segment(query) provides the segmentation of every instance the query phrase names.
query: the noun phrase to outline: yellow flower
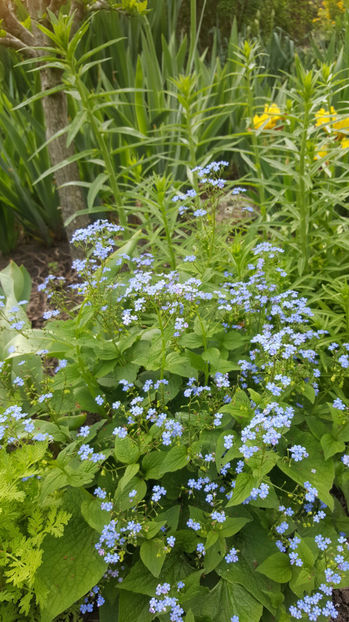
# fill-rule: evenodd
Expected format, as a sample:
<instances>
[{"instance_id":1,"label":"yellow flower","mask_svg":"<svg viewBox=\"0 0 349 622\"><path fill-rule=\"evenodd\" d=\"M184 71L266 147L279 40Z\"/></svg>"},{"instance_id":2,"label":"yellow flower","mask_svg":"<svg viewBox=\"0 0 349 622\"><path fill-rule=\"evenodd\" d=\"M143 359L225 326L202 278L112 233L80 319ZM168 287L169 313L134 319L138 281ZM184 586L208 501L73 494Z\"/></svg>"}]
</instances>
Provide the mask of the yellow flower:
<instances>
[{"instance_id":1,"label":"yellow flower","mask_svg":"<svg viewBox=\"0 0 349 622\"><path fill-rule=\"evenodd\" d=\"M340 135L342 134L341 130L348 131L349 131L349 117L347 117L343 119L334 123L333 125L333 129Z\"/></svg>"},{"instance_id":2,"label":"yellow flower","mask_svg":"<svg viewBox=\"0 0 349 622\"><path fill-rule=\"evenodd\" d=\"M344 137L341 141L341 148L344 149L345 149L349 148L349 137Z\"/></svg>"},{"instance_id":3,"label":"yellow flower","mask_svg":"<svg viewBox=\"0 0 349 622\"><path fill-rule=\"evenodd\" d=\"M317 151L315 157L314 155L314 160L317 160L325 157L328 155L328 151L326 146L324 146Z\"/></svg>"},{"instance_id":4,"label":"yellow flower","mask_svg":"<svg viewBox=\"0 0 349 622\"><path fill-rule=\"evenodd\" d=\"M262 125L264 129L273 129L278 121L282 117L281 112L277 104L273 103L271 105L265 104L264 111L263 115L254 115L253 120L253 124L255 129L259 129Z\"/></svg>"},{"instance_id":5,"label":"yellow flower","mask_svg":"<svg viewBox=\"0 0 349 622\"><path fill-rule=\"evenodd\" d=\"M319 109L315 114L316 122L316 127L319 127L332 122L336 119L337 115L335 110L333 106L331 106L330 111L327 110L323 108Z\"/></svg>"}]
</instances>

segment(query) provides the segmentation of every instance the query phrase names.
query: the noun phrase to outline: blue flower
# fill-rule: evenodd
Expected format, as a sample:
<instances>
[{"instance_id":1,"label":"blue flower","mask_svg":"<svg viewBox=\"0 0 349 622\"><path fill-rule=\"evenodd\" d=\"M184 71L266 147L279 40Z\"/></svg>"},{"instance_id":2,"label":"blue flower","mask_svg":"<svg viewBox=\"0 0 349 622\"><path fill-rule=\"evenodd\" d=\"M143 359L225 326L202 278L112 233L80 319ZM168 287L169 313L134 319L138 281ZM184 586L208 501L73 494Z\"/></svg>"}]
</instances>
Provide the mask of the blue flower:
<instances>
[{"instance_id":1,"label":"blue flower","mask_svg":"<svg viewBox=\"0 0 349 622\"><path fill-rule=\"evenodd\" d=\"M194 211L193 214L196 218L199 217L205 216L207 214L207 210L203 209L204 208L199 208Z\"/></svg>"},{"instance_id":2,"label":"blue flower","mask_svg":"<svg viewBox=\"0 0 349 622\"><path fill-rule=\"evenodd\" d=\"M331 543L331 539L329 538L325 538L320 534L319 534L315 536L315 541L318 547L321 551L325 551Z\"/></svg>"},{"instance_id":3,"label":"blue flower","mask_svg":"<svg viewBox=\"0 0 349 622\"><path fill-rule=\"evenodd\" d=\"M151 498L154 503L159 501L163 495L164 496L165 496L167 491L166 490L164 487L157 485L156 484L153 488L152 492L152 496Z\"/></svg>"},{"instance_id":4,"label":"blue flower","mask_svg":"<svg viewBox=\"0 0 349 622\"><path fill-rule=\"evenodd\" d=\"M234 547L230 549L230 550L225 557L225 561L228 563L236 563L238 560L238 556L237 554L238 552Z\"/></svg>"},{"instance_id":5,"label":"blue flower","mask_svg":"<svg viewBox=\"0 0 349 622\"><path fill-rule=\"evenodd\" d=\"M342 461L344 465L349 467L349 454L345 454L341 457L341 461Z\"/></svg>"},{"instance_id":6,"label":"blue flower","mask_svg":"<svg viewBox=\"0 0 349 622\"><path fill-rule=\"evenodd\" d=\"M310 456L304 447L300 445L295 445L290 448L291 456L291 458L296 462L302 461L305 457L306 458Z\"/></svg>"},{"instance_id":7,"label":"blue flower","mask_svg":"<svg viewBox=\"0 0 349 622\"><path fill-rule=\"evenodd\" d=\"M200 556L204 556L206 553L206 551L203 543L198 543L196 549L196 550L199 555Z\"/></svg>"},{"instance_id":8,"label":"blue flower","mask_svg":"<svg viewBox=\"0 0 349 622\"><path fill-rule=\"evenodd\" d=\"M224 523L226 519L226 516L224 511L221 512L215 511L211 513L211 516L212 520L216 520L219 523Z\"/></svg>"},{"instance_id":9,"label":"blue flower","mask_svg":"<svg viewBox=\"0 0 349 622\"><path fill-rule=\"evenodd\" d=\"M278 534L282 534L287 530L289 526L287 522L285 521L284 521L279 525L275 527L276 531Z\"/></svg>"},{"instance_id":10,"label":"blue flower","mask_svg":"<svg viewBox=\"0 0 349 622\"><path fill-rule=\"evenodd\" d=\"M97 497L101 499L105 499L107 494L105 490L104 491L101 487L97 487L94 491L95 492L93 494Z\"/></svg>"},{"instance_id":11,"label":"blue flower","mask_svg":"<svg viewBox=\"0 0 349 622\"><path fill-rule=\"evenodd\" d=\"M199 531L201 528L201 526L199 522L195 521L194 520L190 518L187 522L187 526L195 531Z\"/></svg>"},{"instance_id":12,"label":"blue flower","mask_svg":"<svg viewBox=\"0 0 349 622\"><path fill-rule=\"evenodd\" d=\"M102 502L100 508L101 506L101 510L110 511L112 511L113 507L113 503L111 502Z\"/></svg>"},{"instance_id":13,"label":"blue flower","mask_svg":"<svg viewBox=\"0 0 349 622\"><path fill-rule=\"evenodd\" d=\"M315 501L316 497L318 496L318 492L316 488L311 486L310 482L306 482L304 483L304 487L306 490L305 499L311 503Z\"/></svg>"},{"instance_id":14,"label":"blue flower","mask_svg":"<svg viewBox=\"0 0 349 622\"><path fill-rule=\"evenodd\" d=\"M113 431L113 435L114 435L121 439L126 438L127 434L128 436L127 428L123 427L115 427Z\"/></svg>"}]
</instances>

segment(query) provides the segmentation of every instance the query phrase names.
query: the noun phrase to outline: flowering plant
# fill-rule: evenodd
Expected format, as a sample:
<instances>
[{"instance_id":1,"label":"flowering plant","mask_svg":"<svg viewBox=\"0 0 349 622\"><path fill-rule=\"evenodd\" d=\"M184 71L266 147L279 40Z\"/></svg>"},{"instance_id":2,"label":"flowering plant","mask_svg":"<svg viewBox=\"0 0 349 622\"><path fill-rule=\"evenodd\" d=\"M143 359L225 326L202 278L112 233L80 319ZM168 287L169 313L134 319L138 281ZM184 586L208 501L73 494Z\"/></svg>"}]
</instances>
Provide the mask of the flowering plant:
<instances>
[{"instance_id":1,"label":"flowering plant","mask_svg":"<svg viewBox=\"0 0 349 622\"><path fill-rule=\"evenodd\" d=\"M101 606L108 621L117 609L120 622L157 619L237 622L296 619L323 620L338 615L331 598L333 589L346 583L348 574L347 515L340 501L342 493L347 500L349 424L344 382L349 364L349 344L336 344L316 325L306 300L288 287L282 249L266 241L241 251L239 279L223 255L209 272L196 257L177 262L177 269L157 269L149 252L134 256L135 239L116 251L121 227L99 220L73 236L76 243L86 247L86 259L74 262L80 280L72 288L81 301L76 308L60 299L69 319L61 320L54 308L40 336L23 327L12 341L2 366L1 376L8 407L3 409L1 456L13 456L36 443L43 447L44 457L35 473L39 508L55 501L64 512L59 518L66 526L42 541L40 561L31 582L33 620L38 607L44 620L51 620L79 601L82 614ZM60 295L51 276L44 285L56 308ZM26 357L39 364L44 359L44 370L34 378ZM183 203L200 200L195 192L176 203L183 214ZM203 205L195 221L202 226L207 213ZM6 559L2 581L11 582ZM22 481L23 496L31 494L30 484ZM13 597L14 606L18 606L18 594Z\"/></svg>"}]
</instances>

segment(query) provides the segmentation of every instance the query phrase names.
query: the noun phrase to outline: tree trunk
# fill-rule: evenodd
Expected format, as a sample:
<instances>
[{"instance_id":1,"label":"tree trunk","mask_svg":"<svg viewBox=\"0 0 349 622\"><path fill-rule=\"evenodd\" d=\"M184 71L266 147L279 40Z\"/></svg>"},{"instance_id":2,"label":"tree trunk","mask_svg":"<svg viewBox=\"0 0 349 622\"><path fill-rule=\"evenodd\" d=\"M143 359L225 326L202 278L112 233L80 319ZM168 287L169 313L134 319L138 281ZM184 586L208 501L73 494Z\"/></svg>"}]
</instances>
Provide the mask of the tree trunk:
<instances>
[{"instance_id":1,"label":"tree trunk","mask_svg":"<svg viewBox=\"0 0 349 622\"><path fill-rule=\"evenodd\" d=\"M32 32L21 23L16 13L17 0L0 0L0 20L6 31L4 37L0 37L1 44L17 49L30 57L45 56L45 46L53 45L47 37L35 24L40 21L48 8L57 14L67 0L22 0L32 20L33 30ZM79 181L79 172L77 163L73 162L56 171L54 176L59 198L62 221L62 234L65 230L69 242L76 228L88 225L89 219L87 215L77 217L63 228L63 224L77 212L86 208L84 197L81 187L72 183ZM51 139L55 134L68 126L67 98L65 92L61 90L53 94L47 95L42 99L47 139ZM48 145L48 150L52 167L59 164L74 154L74 146L66 146L66 133L51 141ZM48 90L60 85L62 81L62 72L52 67L43 66L40 70L41 86L43 94ZM83 18L85 7L83 0L72 0L70 8L74 17L74 28L78 27ZM77 254L72 247L72 256ZM72 185L66 186L67 182Z\"/></svg>"},{"instance_id":2,"label":"tree trunk","mask_svg":"<svg viewBox=\"0 0 349 622\"><path fill-rule=\"evenodd\" d=\"M84 197L80 186L72 185L61 187L65 184L79 180L79 170L76 162L73 162L56 171L54 175L57 186L61 212L63 221L65 222L78 211L86 208ZM47 139L49 139L58 132L67 126L69 122L68 117L66 94L61 90L53 94L45 96L42 100L44 113ZM48 149L52 167L55 166L74 154L74 148L72 143L68 148L66 145L66 133L52 140L48 145ZM56 86L61 84L62 75L60 71L53 68L44 68L40 70L41 86L43 92ZM67 225L65 228L69 241L76 228L87 226L89 220L87 215L80 215Z\"/></svg>"}]
</instances>

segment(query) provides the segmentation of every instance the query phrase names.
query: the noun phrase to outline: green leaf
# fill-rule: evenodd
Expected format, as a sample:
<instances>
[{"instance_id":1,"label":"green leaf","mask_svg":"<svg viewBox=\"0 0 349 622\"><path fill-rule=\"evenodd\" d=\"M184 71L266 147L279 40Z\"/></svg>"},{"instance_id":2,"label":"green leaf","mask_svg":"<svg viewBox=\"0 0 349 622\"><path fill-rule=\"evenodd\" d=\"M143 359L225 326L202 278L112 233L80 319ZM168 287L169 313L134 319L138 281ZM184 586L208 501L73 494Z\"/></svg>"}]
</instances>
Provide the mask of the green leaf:
<instances>
[{"instance_id":1,"label":"green leaf","mask_svg":"<svg viewBox=\"0 0 349 622\"><path fill-rule=\"evenodd\" d=\"M115 445L114 454L117 461L128 464L135 463L138 459L140 455L140 451L138 446L136 442L128 436L122 439L117 437L115 440Z\"/></svg>"},{"instance_id":2,"label":"green leaf","mask_svg":"<svg viewBox=\"0 0 349 622\"><path fill-rule=\"evenodd\" d=\"M178 340L179 344L186 347L191 348L198 348L202 346L203 344L202 336L200 336L194 333L184 333Z\"/></svg>"},{"instance_id":3,"label":"green leaf","mask_svg":"<svg viewBox=\"0 0 349 622\"><path fill-rule=\"evenodd\" d=\"M25 300L29 300L31 291L31 277L27 270L22 265L21 267L17 266L15 262L11 261L0 273L0 282L2 290L6 298L6 307L12 308L18 301Z\"/></svg>"},{"instance_id":4,"label":"green leaf","mask_svg":"<svg viewBox=\"0 0 349 622\"><path fill-rule=\"evenodd\" d=\"M226 430L220 434L217 441L216 446L215 452L216 462L217 471L220 472L221 468L225 464L231 459L241 456L238 448L234 446L236 438L235 433L230 430ZM231 435L234 437L233 446L227 453L227 451L224 445L225 441L225 436Z\"/></svg>"},{"instance_id":5,"label":"green leaf","mask_svg":"<svg viewBox=\"0 0 349 622\"><path fill-rule=\"evenodd\" d=\"M331 434L327 433L322 436L320 441L324 454L325 460L326 460L335 454L340 452L342 453L345 449L345 442L343 441L334 439Z\"/></svg>"},{"instance_id":6,"label":"green leaf","mask_svg":"<svg viewBox=\"0 0 349 622\"><path fill-rule=\"evenodd\" d=\"M146 538L148 540L152 539L160 530L165 524L166 526L166 520L164 520L160 522L156 521L151 521L147 523L146 524L143 528L143 531Z\"/></svg>"},{"instance_id":7,"label":"green leaf","mask_svg":"<svg viewBox=\"0 0 349 622\"><path fill-rule=\"evenodd\" d=\"M114 496L115 506L117 511L131 510L131 508L135 507L144 497L146 493L147 489L146 482L145 484L144 480L137 477L132 478L125 487L121 490L119 486L116 491ZM130 498L129 493L135 489L136 494Z\"/></svg>"},{"instance_id":8,"label":"green leaf","mask_svg":"<svg viewBox=\"0 0 349 622\"><path fill-rule=\"evenodd\" d=\"M219 575L229 582L235 584L240 584L255 598L274 615L283 599L280 584L274 582L265 576L261 574L256 573L255 568L256 560L252 563L248 562L245 557L243 551L240 551L238 563L227 564L223 561L216 571Z\"/></svg>"},{"instance_id":9,"label":"green leaf","mask_svg":"<svg viewBox=\"0 0 349 622\"><path fill-rule=\"evenodd\" d=\"M68 127L66 146L69 147L80 130L86 121L87 119L87 114L86 110L80 110L76 115L73 120Z\"/></svg>"},{"instance_id":10,"label":"green leaf","mask_svg":"<svg viewBox=\"0 0 349 622\"><path fill-rule=\"evenodd\" d=\"M230 620L233 615L237 615L240 622L258 622L261 618L263 610L263 606L258 601L253 598L245 588L239 585L229 583L222 578L217 584L201 602L196 608L192 606L195 616L207 616L207 620L218 622L226 622Z\"/></svg>"},{"instance_id":11,"label":"green leaf","mask_svg":"<svg viewBox=\"0 0 349 622\"><path fill-rule=\"evenodd\" d=\"M164 459L163 464L164 473L176 471L181 469L189 463L189 457L187 453L187 448L183 445L176 447L172 447L167 453Z\"/></svg>"},{"instance_id":12,"label":"green leaf","mask_svg":"<svg viewBox=\"0 0 349 622\"><path fill-rule=\"evenodd\" d=\"M314 588L315 582L314 578L315 572L308 569L302 567L300 568L297 567L293 569L292 578L289 583L289 586L294 593L299 597L303 596L304 591L312 591Z\"/></svg>"},{"instance_id":13,"label":"green leaf","mask_svg":"<svg viewBox=\"0 0 349 622\"><path fill-rule=\"evenodd\" d=\"M304 383L301 389L301 393L303 393L307 399L312 403L310 404L314 404L316 395L315 392L314 388L309 384L306 383L305 385Z\"/></svg>"},{"instance_id":14,"label":"green leaf","mask_svg":"<svg viewBox=\"0 0 349 622\"><path fill-rule=\"evenodd\" d=\"M256 571L261 573L276 582L281 583L285 583L289 582L292 576L292 570L289 559L288 555L284 553L279 552L270 556L261 564L256 568Z\"/></svg>"},{"instance_id":15,"label":"green leaf","mask_svg":"<svg viewBox=\"0 0 349 622\"><path fill-rule=\"evenodd\" d=\"M251 409L250 400L247 394L242 390L238 388L231 402L227 404L220 408L220 412L227 413L234 417L238 421L242 421L242 420L250 417Z\"/></svg>"},{"instance_id":16,"label":"green leaf","mask_svg":"<svg viewBox=\"0 0 349 622\"><path fill-rule=\"evenodd\" d=\"M217 542L219 535L220 534L216 531L209 531L209 533L208 533L205 545L205 549L207 550Z\"/></svg>"},{"instance_id":17,"label":"green leaf","mask_svg":"<svg viewBox=\"0 0 349 622\"><path fill-rule=\"evenodd\" d=\"M156 586L159 582L148 570L140 560L133 565L124 579L118 586L119 590L124 590L145 595L149 597L154 595Z\"/></svg>"},{"instance_id":18,"label":"green leaf","mask_svg":"<svg viewBox=\"0 0 349 622\"><path fill-rule=\"evenodd\" d=\"M95 552L96 531L84 522L80 513L75 509L73 515L65 529L62 538L55 538L47 535L43 543L43 556L42 563L37 572L35 582L35 590L38 595L45 594L45 599L40 603L41 609L41 622L50 622L88 592L101 578L105 572L107 566L99 555ZM81 497L78 490L75 495L71 494L69 503L66 495L66 509L71 510L79 505Z\"/></svg>"},{"instance_id":19,"label":"green leaf","mask_svg":"<svg viewBox=\"0 0 349 622\"><path fill-rule=\"evenodd\" d=\"M145 596L133 592L121 591L119 601L119 613L118 622L151 622L153 619L153 615L149 611L149 596Z\"/></svg>"},{"instance_id":20,"label":"green leaf","mask_svg":"<svg viewBox=\"0 0 349 622\"><path fill-rule=\"evenodd\" d=\"M225 538L220 535L218 540L213 544L209 547L204 558L204 569L206 574L212 572L221 562L224 557L226 550Z\"/></svg>"},{"instance_id":21,"label":"green leaf","mask_svg":"<svg viewBox=\"0 0 349 622\"><path fill-rule=\"evenodd\" d=\"M138 463L134 463L136 464L131 464L126 467L124 474L120 480L119 483L118 487L120 487L120 491L122 492L131 479L138 473L140 466Z\"/></svg>"},{"instance_id":22,"label":"green leaf","mask_svg":"<svg viewBox=\"0 0 349 622\"><path fill-rule=\"evenodd\" d=\"M219 531L225 537L230 537L234 535L240 531L246 524L252 520L251 518L243 517L228 517L223 524L223 528Z\"/></svg>"},{"instance_id":23,"label":"green leaf","mask_svg":"<svg viewBox=\"0 0 349 622\"><path fill-rule=\"evenodd\" d=\"M170 372L187 378L190 377L196 377L197 373L196 369L191 365L187 357L176 352L170 352L166 357L165 365L164 369Z\"/></svg>"},{"instance_id":24,"label":"green leaf","mask_svg":"<svg viewBox=\"0 0 349 622\"><path fill-rule=\"evenodd\" d=\"M101 534L103 528L109 521L109 515L106 511L101 509L101 501L91 496L91 499L86 499L82 502L81 507L81 512L87 524Z\"/></svg>"},{"instance_id":25,"label":"green leaf","mask_svg":"<svg viewBox=\"0 0 349 622\"><path fill-rule=\"evenodd\" d=\"M294 430L292 438L292 442L304 446L309 453L309 457L300 462L296 463L294 461L290 464L283 458L279 458L278 463L278 467L288 476L302 486L307 481L318 490L320 500L327 504L332 511L334 507L334 502L330 491L332 487L334 478L334 466L333 461L329 459L325 461L320 444L311 434L302 431Z\"/></svg>"},{"instance_id":26,"label":"green leaf","mask_svg":"<svg viewBox=\"0 0 349 622\"><path fill-rule=\"evenodd\" d=\"M227 507L231 506L235 506L241 504L250 494L253 488L259 486L260 480L255 478L251 475L247 473L240 473L237 478L232 497L227 503Z\"/></svg>"},{"instance_id":27,"label":"green leaf","mask_svg":"<svg viewBox=\"0 0 349 622\"><path fill-rule=\"evenodd\" d=\"M145 473L145 479L160 479L164 473L163 467L163 463L166 456L166 452L160 450L151 452L144 457L142 463L142 468Z\"/></svg>"},{"instance_id":28,"label":"green leaf","mask_svg":"<svg viewBox=\"0 0 349 622\"><path fill-rule=\"evenodd\" d=\"M142 69L142 65L140 56L138 56L137 60L135 82L136 89L135 90L135 108L138 127L139 131L144 135L148 134L147 133L148 127L148 122L146 114L146 106L144 96L144 77Z\"/></svg>"},{"instance_id":29,"label":"green leaf","mask_svg":"<svg viewBox=\"0 0 349 622\"><path fill-rule=\"evenodd\" d=\"M166 520L169 529L169 533L174 532L177 528L180 514L181 510L181 506L177 504L173 506L165 511L160 513L157 518L160 520Z\"/></svg>"},{"instance_id":30,"label":"green leaf","mask_svg":"<svg viewBox=\"0 0 349 622\"><path fill-rule=\"evenodd\" d=\"M88 192L87 199L87 205L89 210L93 209L95 199L101 189L105 188L104 185L105 181L108 179L108 175L104 173L100 173L94 180L91 184Z\"/></svg>"},{"instance_id":31,"label":"green leaf","mask_svg":"<svg viewBox=\"0 0 349 622\"><path fill-rule=\"evenodd\" d=\"M154 577L159 577L162 567L166 557L165 547L163 541L159 539L155 539L143 542L140 548L140 555L141 559L144 564L150 571Z\"/></svg>"}]
</instances>

